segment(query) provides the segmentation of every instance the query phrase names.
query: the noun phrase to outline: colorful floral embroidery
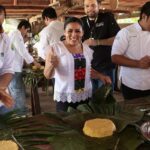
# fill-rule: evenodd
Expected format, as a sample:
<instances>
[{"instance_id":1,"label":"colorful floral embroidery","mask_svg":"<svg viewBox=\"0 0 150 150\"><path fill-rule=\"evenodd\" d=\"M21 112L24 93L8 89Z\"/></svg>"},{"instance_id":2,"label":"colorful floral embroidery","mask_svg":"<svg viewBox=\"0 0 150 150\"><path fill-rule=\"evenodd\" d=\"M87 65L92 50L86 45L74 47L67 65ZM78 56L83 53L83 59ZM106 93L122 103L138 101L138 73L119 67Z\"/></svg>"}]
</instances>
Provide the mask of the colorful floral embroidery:
<instances>
[{"instance_id":1,"label":"colorful floral embroidery","mask_svg":"<svg viewBox=\"0 0 150 150\"><path fill-rule=\"evenodd\" d=\"M75 74L75 88L76 92L80 92L79 93L83 91L84 91L85 82L85 78L86 68L85 70L86 66L86 61L83 54L73 54L74 59L75 69L74 76Z\"/></svg>"}]
</instances>

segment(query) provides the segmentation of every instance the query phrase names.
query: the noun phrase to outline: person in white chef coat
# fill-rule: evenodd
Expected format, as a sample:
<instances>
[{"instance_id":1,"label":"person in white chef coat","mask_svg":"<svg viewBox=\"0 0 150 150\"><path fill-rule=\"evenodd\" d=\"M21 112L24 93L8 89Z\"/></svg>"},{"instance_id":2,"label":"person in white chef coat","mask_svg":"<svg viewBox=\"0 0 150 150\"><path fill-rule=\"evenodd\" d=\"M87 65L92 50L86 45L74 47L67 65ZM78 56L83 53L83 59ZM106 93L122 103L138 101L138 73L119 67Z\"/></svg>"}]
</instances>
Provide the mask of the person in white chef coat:
<instances>
[{"instance_id":1,"label":"person in white chef coat","mask_svg":"<svg viewBox=\"0 0 150 150\"><path fill-rule=\"evenodd\" d=\"M20 110L19 113L26 114L27 111L26 106L25 86L23 81L22 72L23 65L24 61L24 59L27 64L32 64L32 63L36 66L40 68L40 64L35 60L34 59L31 55L28 50L25 46L24 39L27 35L27 33L31 30L31 26L29 22L26 20L22 20L18 25L17 30L16 30L11 33L10 34L11 47L15 54L15 58L13 62L13 66L14 72L15 72L12 80L10 84L9 85L9 91L11 95L14 99L15 101L15 105L14 109Z\"/></svg>"},{"instance_id":2,"label":"person in white chef coat","mask_svg":"<svg viewBox=\"0 0 150 150\"><path fill-rule=\"evenodd\" d=\"M48 7L44 9L42 13L42 17L46 26L46 28L45 26L41 32L40 31L39 37L40 35L40 40L38 44L38 56L42 58L44 61L45 59L45 57L46 51L49 45L53 44L61 40L59 39L63 36L64 32L64 23L63 23L57 19L57 14L54 8L50 7Z\"/></svg>"},{"instance_id":3,"label":"person in white chef coat","mask_svg":"<svg viewBox=\"0 0 150 150\"><path fill-rule=\"evenodd\" d=\"M11 80L13 75L13 71L12 64L14 58L14 54L10 47L10 41L8 37L4 31L2 25L4 21L6 15L5 6L4 8L1 4L0 6L0 114L3 114L9 111L10 111L13 106L14 102L12 97L6 92L7 87Z\"/></svg>"},{"instance_id":4,"label":"person in white chef coat","mask_svg":"<svg viewBox=\"0 0 150 150\"><path fill-rule=\"evenodd\" d=\"M117 64L121 66L120 75L121 83L121 87L122 93L125 99L126 100L130 100L141 97L148 96L150 95L150 1L146 2L141 9L140 18L138 22L124 28L118 33L114 41L112 48L112 61Z\"/></svg>"}]
</instances>

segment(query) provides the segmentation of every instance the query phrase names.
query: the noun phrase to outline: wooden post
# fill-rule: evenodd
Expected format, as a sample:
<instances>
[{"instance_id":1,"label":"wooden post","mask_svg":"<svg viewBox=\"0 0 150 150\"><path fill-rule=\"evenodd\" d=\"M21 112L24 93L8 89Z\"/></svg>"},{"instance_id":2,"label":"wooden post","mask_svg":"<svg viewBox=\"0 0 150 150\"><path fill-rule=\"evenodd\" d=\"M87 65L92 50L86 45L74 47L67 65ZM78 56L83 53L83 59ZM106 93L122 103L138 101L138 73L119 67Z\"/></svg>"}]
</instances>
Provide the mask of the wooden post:
<instances>
[{"instance_id":1,"label":"wooden post","mask_svg":"<svg viewBox=\"0 0 150 150\"><path fill-rule=\"evenodd\" d=\"M32 115L34 115L41 114L41 110L39 97L38 90L38 86L35 81L37 79L32 79L31 92L31 101L32 111Z\"/></svg>"}]
</instances>

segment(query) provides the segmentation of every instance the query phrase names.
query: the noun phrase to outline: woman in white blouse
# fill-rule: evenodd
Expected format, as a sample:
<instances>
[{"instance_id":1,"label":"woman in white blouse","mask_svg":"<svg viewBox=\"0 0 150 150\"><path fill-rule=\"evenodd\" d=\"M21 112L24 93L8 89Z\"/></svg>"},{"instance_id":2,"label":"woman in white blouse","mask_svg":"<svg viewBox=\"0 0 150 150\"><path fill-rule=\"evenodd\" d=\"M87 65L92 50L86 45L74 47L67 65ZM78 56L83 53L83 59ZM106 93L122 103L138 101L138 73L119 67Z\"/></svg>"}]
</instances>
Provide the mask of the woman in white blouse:
<instances>
[{"instance_id":1,"label":"woman in white blouse","mask_svg":"<svg viewBox=\"0 0 150 150\"><path fill-rule=\"evenodd\" d=\"M13 72L12 65L13 57L13 53L11 49L10 48L10 44L8 36L5 34L2 25L6 15L5 9L4 7L0 5L0 114L2 114L8 111L7 107L8 108L9 108L13 106L13 101L12 99L6 92L7 87L12 78Z\"/></svg>"},{"instance_id":2,"label":"woman in white blouse","mask_svg":"<svg viewBox=\"0 0 150 150\"><path fill-rule=\"evenodd\" d=\"M98 72L92 69L92 72L91 69L91 63L93 51L85 44L82 44L83 29L81 20L75 17L70 17L72 18L67 19L64 25L64 30L65 40L52 45L50 47L46 55L46 62L44 72L44 74L47 79L51 78L55 78L54 93L54 99L56 102L56 109L58 112L63 111L67 111L68 107L71 106L75 109L79 104L83 103L87 103L89 98L92 96L92 92L91 75L95 78L99 78L101 80L105 83L111 83L111 81L109 77L98 73Z\"/></svg>"}]
</instances>

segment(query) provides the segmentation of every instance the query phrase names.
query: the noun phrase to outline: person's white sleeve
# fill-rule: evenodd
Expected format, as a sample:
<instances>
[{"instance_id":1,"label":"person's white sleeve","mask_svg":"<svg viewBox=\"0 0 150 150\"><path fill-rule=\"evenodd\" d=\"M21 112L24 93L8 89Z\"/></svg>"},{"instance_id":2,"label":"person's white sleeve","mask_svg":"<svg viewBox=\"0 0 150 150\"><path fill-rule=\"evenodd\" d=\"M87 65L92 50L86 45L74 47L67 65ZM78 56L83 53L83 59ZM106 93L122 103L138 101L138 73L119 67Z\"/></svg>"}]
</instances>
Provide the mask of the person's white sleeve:
<instances>
[{"instance_id":1,"label":"person's white sleeve","mask_svg":"<svg viewBox=\"0 0 150 150\"><path fill-rule=\"evenodd\" d=\"M44 59L45 60L46 51L49 44L48 41L47 34L44 29L42 32L41 30L40 36L39 47L38 52L38 56Z\"/></svg>"},{"instance_id":2,"label":"person's white sleeve","mask_svg":"<svg viewBox=\"0 0 150 150\"><path fill-rule=\"evenodd\" d=\"M112 48L111 55L115 55L115 54L119 55L123 55L127 49L128 47L129 40L128 37L128 33L126 29L121 29L123 30L119 31L115 38L115 39L113 43Z\"/></svg>"},{"instance_id":3,"label":"person's white sleeve","mask_svg":"<svg viewBox=\"0 0 150 150\"><path fill-rule=\"evenodd\" d=\"M12 73L13 74L14 73L13 68L14 53L15 52L11 50L10 42L9 39L7 40L6 51L4 53L4 61L3 65L1 69L1 75L5 74L6 73Z\"/></svg>"},{"instance_id":4,"label":"person's white sleeve","mask_svg":"<svg viewBox=\"0 0 150 150\"><path fill-rule=\"evenodd\" d=\"M25 46L23 39L24 38L22 38L17 35L15 37L14 35L13 43L12 41L14 48L15 46L16 51L18 52L21 57L22 55L22 57L26 62L28 64L32 63L34 60L32 56L30 54Z\"/></svg>"}]
</instances>

